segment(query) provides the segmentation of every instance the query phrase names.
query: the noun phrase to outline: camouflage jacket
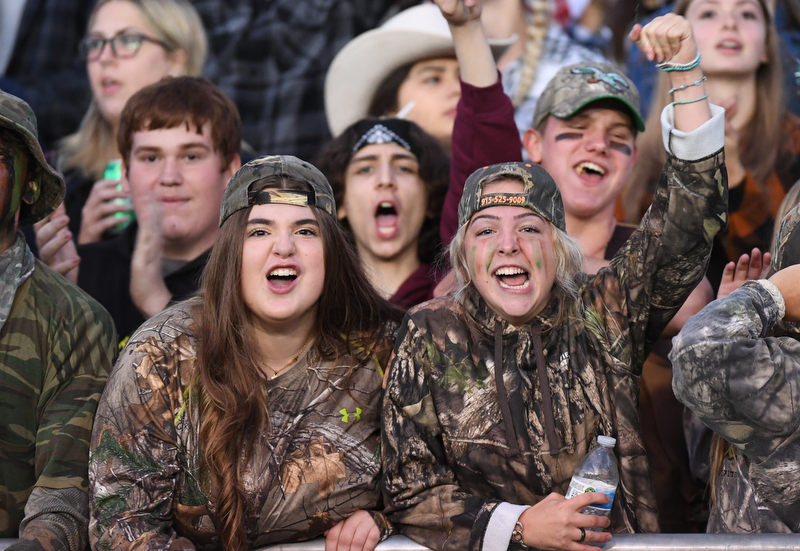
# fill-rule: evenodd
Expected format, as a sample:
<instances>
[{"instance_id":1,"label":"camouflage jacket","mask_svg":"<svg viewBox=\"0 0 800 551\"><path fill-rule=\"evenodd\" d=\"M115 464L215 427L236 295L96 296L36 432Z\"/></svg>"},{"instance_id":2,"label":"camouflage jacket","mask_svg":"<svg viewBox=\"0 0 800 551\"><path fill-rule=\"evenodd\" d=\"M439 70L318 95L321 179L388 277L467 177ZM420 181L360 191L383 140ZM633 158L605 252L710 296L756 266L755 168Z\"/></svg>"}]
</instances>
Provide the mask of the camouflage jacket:
<instances>
[{"instance_id":1,"label":"camouflage jacket","mask_svg":"<svg viewBox=\"0 0 800 551\"><path fill-rule=\"evenodd\" d=\"M81 549L85 547L88 511L88 473L89 443L95 409L117 353L116 334L110 316L99 304L75 286L37 260L34 271L18 288L8 318L0 332L0 538L22 538L13 548L53 550ZM56 494L67 495L69 499L59 499Z\"/></svg>"},{"instance_id":2,"label":"camouflage jacket","mask_svg":"<svg viewBox=\"0 0 800 551\"><path fill-rule=\"evenodd\" d=\"M749 282L728 297L711 303L690 319L675 339L670 357L673 365L673 388L678 399L694 411L703 422L731 443L734 448L728 450L717 478L716 495L708 525L708 532L800 532L800 407L796 401L800 390L800 342L795 331L793 336L787 336L779 317L777 304L765 288L754 282Z\"/></svg>"},{"instance_id":3,"label":"camouflage jacket","mask_svg":"<svg viewBox=\"0 0 800 551\"><path fill-rule=\"evenodd\" d=\"M195 375L197 343L192 313L200 300L175 305L149 320L134 334L120 356L99 405L92 440L90 471L92 507L89 536L94 549L125 549L162 550L222 548L213 522L217 511L214 491L201 467L199 396L187 390ZM380 505L379 408L382 378L374 361L358 368L347 378L351 358L343 356L336 362L320 361L313 347L302 359L308 366L297 366L273 379L253 383L265 385L268 394L270 424L269 433L261 436L243 477L251 506L244 524L251 549L278 542L300 541L320 536L334 524L359 509L374 509ZM386 538L392 529L381 514L372 515Z\"/></svg>"},{"instance_id":4,"label":"camouflage jacket","mask_svg":"<svg viewBox=\"0 0 800 551\"><path fill-rule=\"evenodd\" d=\"M474 289L468 291L463 307L450 295L411 309L399 331L384 401L384 493L390 518L404 534L433 549L482 550L489 519L500 502L534 505L551 492L565 493L577 463L601 434L616 437L621 479L612 511L612 530L626 532L653 532L658 530L654 498L637 416L641 369L645 358L668 322L702 278L714 235L724 224L728 196L722 151L695 163L669 158L653 206L635 233L606 268L593 277L583 274L578 277L579 301L563 301L554 292L548 306L529 323L515 328L494 314ZM511 420L502 413L503 401L495 381L497 345L501 348L502 379ZM540 350L546 369L538 370L536 355ZM542 379L549 388L542 394Z\"/></svg>"}]
</instances>

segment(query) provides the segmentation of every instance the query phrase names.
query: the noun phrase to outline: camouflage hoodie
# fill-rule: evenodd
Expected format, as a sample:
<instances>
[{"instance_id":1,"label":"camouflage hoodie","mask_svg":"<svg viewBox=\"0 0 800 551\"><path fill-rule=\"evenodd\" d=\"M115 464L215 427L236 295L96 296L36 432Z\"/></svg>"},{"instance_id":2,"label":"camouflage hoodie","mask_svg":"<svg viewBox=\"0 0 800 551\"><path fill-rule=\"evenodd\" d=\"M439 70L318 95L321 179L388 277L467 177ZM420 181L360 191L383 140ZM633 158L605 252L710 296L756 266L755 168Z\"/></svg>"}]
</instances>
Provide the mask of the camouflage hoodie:
<instances>
[{"instance_id":1,"label":"camouflage hoodie","mask_svg":"<svg viewBox=\"0 0 800 551\"><path fill-rule=\"evenodd\" d=\"M670 357L673 364L673 388L678 399L697 414L702 421L730 443L716 480L716 496L708 523L708 532L800 532L800 406L796 403L800 389L800 341L796 326L780 322L779 308L773 296L758 282L749 282L724 299L714 301L690 319L675 339Z\"/></svg>"},{"instance_id":2,"label":"camouflage hoodie","mask_svg":"<svg viewBox=\"0 0 800 551\"><path fill-rule=\"evenodd\" d=\"M614 258L610 266L593 277L583 274L578 278L579 300L564 302L554 295L541 313L522 327L514 327L497 317L475 291L468 291L463 307L449 295L412 309L401 326L384 401L383 459L385 468L383 487L390 519L409 537L435 550L481 550L491 516L501 502L534 505L551 492L565 493L576 465L601 434L616 437L621 479L612 511L612 530L622 532L653 532L658 530L655 503L637 417L642 363L666 325L703 276L714 235L726 224L727 188L722 151L693 163L669 157L652 207L633 236Z\"/></svg>"},{"instance_id":3,"label":"camouflage hoodie","mask_svg":"<svg viewBox=\"0 0 800 551\"><path fill-rule=\"evenodd\" d=\"M148 550L221 549L214 522L217 511L216 493L201 468L199 397L188 390L195 373L197 344L193 312L199 301L178 304L150 319L134 334L120 356L101 399L94 425L89 471L91 500L90 539L93 548L107 550L144 549ZM301 364L273 379L253 382L264 385L268 393L270 428L255 445L253 456L242 475L250 506L244 523L251 549L278 542L300 541L321 536L327 529L356 510L376 508L380 504L379 409L382 379L374 360L356 369L347 377L351 359L345 355L335 361L320 360L313 346L300 360ZM392 528L378 512L372 515L385 539Z\"/></svg>"}]
</instances>

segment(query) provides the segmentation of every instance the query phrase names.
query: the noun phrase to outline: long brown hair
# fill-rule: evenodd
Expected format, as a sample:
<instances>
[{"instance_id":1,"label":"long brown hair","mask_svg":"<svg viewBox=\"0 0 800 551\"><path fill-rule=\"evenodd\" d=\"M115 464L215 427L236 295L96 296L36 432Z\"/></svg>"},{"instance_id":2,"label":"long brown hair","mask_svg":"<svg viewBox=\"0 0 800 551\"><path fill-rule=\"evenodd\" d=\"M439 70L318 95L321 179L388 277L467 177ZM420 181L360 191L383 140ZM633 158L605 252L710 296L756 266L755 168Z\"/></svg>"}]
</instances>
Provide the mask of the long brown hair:
<instances>
[{"instance_id":1,"label":"long brown hair","mask_svg":"<svg viewBox=\"0 0 800 551\"><path fill-rule=\"evenodd\" d=\"M766 181L775 169L781 137L781 126L785 113L783 75L778 34L764 0L758 0L765 20L767 62L760 65L756 73L756 107L752 118L742 130L739 148L742 163L753 175L763 190ZM660 117L663 108L672 101L668 92L670 87L668 76L662 72L659 76L646 123L646 129L638 138L638 158L622 196L626 222L639 223L643 209L647 208L643 203L645 195L653 193L666 158L666 153L662 141ZM685 15L693 0L677 0L673 13Z\"/></svg>"},{"instance_id":2,"label":"long brown hair","mask_svg":"<svg viewBox=\"0 0 800 551\"><path fill-rule=\"evenodd\" d=\"M200 440L203 451L203 467L218 491L215 523L223 546L230 551L242 551L248 548L245 521L250 506L242 481L245 468L252 455L257 436L269 426L267 395L263 385L255 384L262 376L248 310L243 299L241 270L244 238L250 207L236 212L223 224L203 275L201 287L203 300L198 317L198 338L197 385L200 397ZM317 304L315 349L323 359L337 359L342 353L351 357L350 373L369 358L355 348L370 351L384 366L393 345L393 333L400 320L401 312L379 296L367 281L347 240L333 217L318 209L312 208L322 236L325 274L323 291ZM261 188L311 190L307 183L288 177L272 176L261 181Z\"/></svg>"}]
</instances>

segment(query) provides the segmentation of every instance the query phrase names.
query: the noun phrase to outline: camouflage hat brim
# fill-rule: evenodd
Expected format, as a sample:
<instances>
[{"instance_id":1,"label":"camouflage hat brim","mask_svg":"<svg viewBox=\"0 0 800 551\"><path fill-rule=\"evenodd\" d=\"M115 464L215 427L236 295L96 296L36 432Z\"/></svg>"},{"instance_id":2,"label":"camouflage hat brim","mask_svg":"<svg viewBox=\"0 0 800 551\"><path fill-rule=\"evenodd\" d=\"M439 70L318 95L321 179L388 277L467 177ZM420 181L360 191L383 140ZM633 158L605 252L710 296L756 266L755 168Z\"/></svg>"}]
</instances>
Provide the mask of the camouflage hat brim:
<instances>
[{"instance_id":1,"label":"camouflage hat brim","mask_svg":"<svg viewBox=\"0 0 800 551\"><path fill-rule=\"evenodd\" d=\"M560 192L555 182L547 171L536 163L508 162L484 167L473 172L466 181L458 209L459 226L467 224L476 212L497 206L517 206L528 209L541 216L562 231L566 231L564 208ZM520 180L523 184L523 192L519 194L497 193L483 195L483 185L488 179L497 176Z\"/></svg>"},{"instance_id":2,"label":"camouflage hat brim","mask_svg":"<svg viewBox=\"0 0 800 551\"><path fill-rule=\"evenodd\" d=\"M636 129L640 132L645 131L645 123L637 108L624 98L611 94L587 94L584 96L579 96L573 99L575 103L563 104L561 109L556 108L550 111L550 114L560 119L566 119L571 117L584 108L592 103L602 100L614 100L623 104L630 115Z\"/></svg>"},{"instance_id":3,"label":"camouflage hat brim","mask_svg":"<svg viewBox=\"0 0 800 551\"><path fill-rule=\"evenodd\" d=\"M284 155L280 156L267 156L254 159L245 164L233 175L224 193L220 215L220 227L233 213L256 204L279 203L300 206L312 206L323 210L333 217L336 218L336 206L331 186L323 174L315 167L309 163L293 156ZM288 176L301 180L311 187L311 196L291 190L282 190L265 194L253 194L251 188L256 183L272 176Z\"/></svg>"},{"instance_id":4,"label":"camouflage hat brim","mask_svg":"<svg viewBox=\"0 0 800 551\"><path fill-rule=\"evenodd\" d=\"M27 146L28 150L40 167L42 176L40 194L36 201L32 204L21 202L20 209L19 226L31 225L43 219L54 211L64 199L66 189L64 180L60 174L47 163L40 145L35 135L26 128L8 117L0 114L0 126L9 129L21 137Z\"/></svg>"}]
</instances>

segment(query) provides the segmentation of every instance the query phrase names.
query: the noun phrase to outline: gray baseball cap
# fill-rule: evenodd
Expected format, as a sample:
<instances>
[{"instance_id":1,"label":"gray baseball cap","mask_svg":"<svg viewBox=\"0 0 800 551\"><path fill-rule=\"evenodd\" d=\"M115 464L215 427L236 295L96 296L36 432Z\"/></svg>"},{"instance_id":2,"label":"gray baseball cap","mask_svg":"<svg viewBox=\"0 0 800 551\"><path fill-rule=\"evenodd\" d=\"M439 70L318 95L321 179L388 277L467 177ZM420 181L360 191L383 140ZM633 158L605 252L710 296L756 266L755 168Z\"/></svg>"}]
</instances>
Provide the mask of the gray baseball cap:
<instances>
[{"instance_id":1,"label":"gray baseball cap","mask_svg":"<svg viewBox=\"0 0 800 551\"><path fill-rule=\"evenodd\" d=\"M34 112L26 102L15 96L0 90L0 126L17 134L27 146L29 152L41 169L42 179L40 193L36 201L32 204L20 202L20 213L19 222L20 226L30 225L41 220L53 212L62 201L65 194L65 184L61 175L47 163L38 140L37 122Z\"/></svg>"},{"instance_id":2,"label":"gray baseball cap","mask_svg":"<svg viewBox=\"0 0 800 551\"><path fill-rule=\"evenodd\" d=\"M640 111L640 96L634 83L614 64L591 62L583 62L560 68L549 82L537 102L532 123L532 128L537 128L549 114L561 119L567 119L592 102L605 99L613 99L622 102L630 113L637 131L643 131L645 127Z\"/></svg>"},{"instance_id":3,"label":"gray baseball cap","mask_svg":"<svg viewBox=\"0 0 800 551\"><path fill-rule=\"evenodd\" d=\"M459 227L465 225L477 211L496 206L519 206L531 210L562 230L566 232L564 208L560 192L555 182L548 172L536 163L528 162L508 162L484 167L472 173L467 179L458 208ZM522 180L524 188L521 194L506 193L482 194L482 188L488 178L503 175Z\"/></svg>"},{"instance_id":4,"label":"gray baseball cap","mask_svg":"<svg viewBox=\"0 0 800 551\"><path fill-rule=\"evenodd\" d=\"M326 177L313 165L294 156L282 155L280 156L267 156L254 159L242 166L232 177L225 191L222 201L219 224L222 225L226 219L239 210L258 204L273 203L315 207L323 210L335 218L336 208L332 189ZM274 189L258 191L251 191L252 184L274 175L295 177L309 185L313 191L293 190L280 190Z\"/></svg>"}]
</instances>

